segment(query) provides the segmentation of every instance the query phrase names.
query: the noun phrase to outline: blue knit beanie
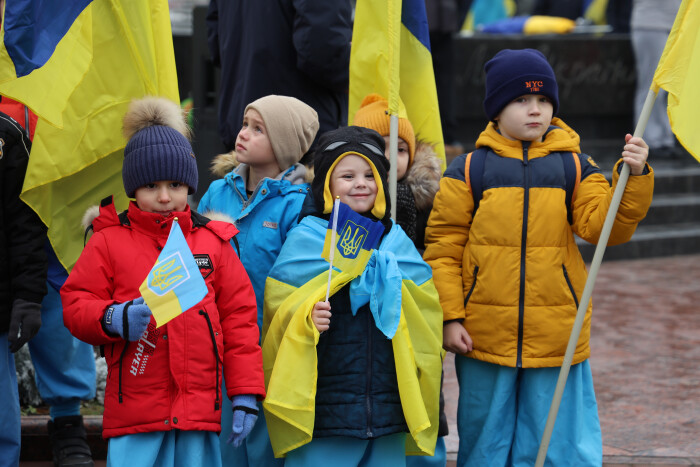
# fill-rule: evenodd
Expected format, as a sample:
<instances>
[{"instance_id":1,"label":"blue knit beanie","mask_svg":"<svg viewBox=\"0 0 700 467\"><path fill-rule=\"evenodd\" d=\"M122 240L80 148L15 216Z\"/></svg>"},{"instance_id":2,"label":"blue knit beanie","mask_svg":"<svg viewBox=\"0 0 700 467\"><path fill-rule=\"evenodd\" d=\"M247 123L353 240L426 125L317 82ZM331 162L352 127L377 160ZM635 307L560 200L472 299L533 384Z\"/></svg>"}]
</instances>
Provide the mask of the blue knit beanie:
<instances>
[{"instance_id":1,"label":"blue knit beanie","mask_svg":"<svg viewBox=\"0 0 700 467\"><path fill-rule=\"evenodd\" d=\"M519 50L505 49L500 51L490 60L486 63L484 68L486 75L486 96L483 103L485 112L488 118L493 121L505 106L519 96L532 93L546 96L550 99L553 106L553 116L557 113L559 105L557 82L552 68L546 58L540 51L533 49L523 49Z\"/></svg>"},{"instance_id":2,"label":"blue knit beanie","mask_svg":"<svg viewBox=\"0 0 700 467\"><path fill-rule=\"evenodd\" d=\"M124 152L122 175L125 190L128 197L133 198L137 189L149 183L166 180L172 180L188 185L190 195L196 192L198 181L198 173L196 161L190 142L183 133L188 131L179 106L173 102L162 98L146 98L133 102L124 119L124 132L128 139Z\"/></svg>"}]
</instances>

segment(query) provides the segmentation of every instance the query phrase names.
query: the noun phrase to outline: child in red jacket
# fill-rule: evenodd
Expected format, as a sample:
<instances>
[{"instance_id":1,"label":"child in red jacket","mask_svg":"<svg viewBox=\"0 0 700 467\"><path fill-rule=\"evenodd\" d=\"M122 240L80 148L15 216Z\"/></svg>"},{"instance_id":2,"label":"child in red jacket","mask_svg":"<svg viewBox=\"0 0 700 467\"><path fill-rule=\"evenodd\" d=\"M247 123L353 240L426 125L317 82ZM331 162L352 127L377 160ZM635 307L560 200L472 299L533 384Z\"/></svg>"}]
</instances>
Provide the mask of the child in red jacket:
<instances>
[{"instance_id":1,"label":"child in red jacket","mask_svg":"<svg viewBox=\"0 0 700 467\"><path fill-rule=\"evenodd\" d=\"M194 155L188 139L189 131L176 104L161 98L148 98L133 102L124 119L124 132L129 142L124 150L123 179L127 196L134 198L127 211L118 215L110 197L101 203L100 214L93 222L94 233L61 291L66 326L77 338L102 347L108 366L102 435L109 440L108 465L148 466L157 465L220 466L219 439L221 408L221 376L226 378L227 397L232 398L234 412L232 442L240 443L251 430L257 416L256 400L265 396L255 298L251 284L229 241L238 232L232 224L210 220L190 210L186 197L196 191L198 175ZM165 244L175 217L178 222L207 286L208 294L195 306L158 328L138 290Z\"/></svg>"}]
</instances>

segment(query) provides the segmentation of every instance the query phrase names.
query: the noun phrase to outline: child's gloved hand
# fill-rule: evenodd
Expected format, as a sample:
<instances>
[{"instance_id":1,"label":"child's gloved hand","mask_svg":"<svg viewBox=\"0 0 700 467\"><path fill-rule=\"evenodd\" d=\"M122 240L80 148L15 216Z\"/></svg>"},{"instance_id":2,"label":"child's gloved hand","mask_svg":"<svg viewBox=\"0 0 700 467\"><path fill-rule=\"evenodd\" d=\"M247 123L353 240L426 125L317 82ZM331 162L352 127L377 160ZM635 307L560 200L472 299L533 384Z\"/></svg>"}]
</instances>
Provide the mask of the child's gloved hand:
<instances>
[{"instance_id":1,"label":"child's gloved hand","mask_svg":"<svg viewBox=\"0 0 700 467\"><path fill-rule=\"evenodd\" d=\"M112 305L107 308L103 317L103 323L106 330L112 334L116 334L129 341L137 341L142 336L150 321L152 312L144 302L144 298L140 297L132 301Z\"/></svg>"},{"instance_id":2,"label":"child's gloved hand","mask_svg":"<svg viewBox=\"0 0 700 467\"><path fill-rule=\"evenodd\" d=\"M41 304L31 302L18 298L13 302L8 333L8 340L10 344L10 351L13 353L17 352L24 344L37 334L41 325Z\"/></svg>"},{"instance_id":3,"label":"child's gloved hand","mask_svg":"<svg viewBox=\"0 0 700 467\"><path fill-rule=\"evenodd\" d=\"M233 444L234 448L240 446L253 427L258 417L258 409L255 395L237 395L232 398L233 414L233 421L232 432L227 441L228 444Z\"/></svg>"}]
</instances>

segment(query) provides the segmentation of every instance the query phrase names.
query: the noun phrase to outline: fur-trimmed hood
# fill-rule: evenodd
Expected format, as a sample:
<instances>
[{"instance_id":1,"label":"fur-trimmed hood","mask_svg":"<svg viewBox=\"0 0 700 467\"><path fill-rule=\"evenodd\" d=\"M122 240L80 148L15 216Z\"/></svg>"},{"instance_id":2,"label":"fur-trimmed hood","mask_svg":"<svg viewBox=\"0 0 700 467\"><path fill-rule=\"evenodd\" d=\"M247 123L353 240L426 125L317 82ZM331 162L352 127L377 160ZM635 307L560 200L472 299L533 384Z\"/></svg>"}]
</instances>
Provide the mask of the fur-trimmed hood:
<instances>
[{"instance_id":1,"label":"fur-trimmed hood","mask_svg":"<svg viewBox=\"0 0 700 467\"><path fill-rule=\"evenodd\" d=\"M433 146L428 143L422 142L418 142L416 147L414 160L405 178L413 193L417 210L429 210L432 206L433 200L439 188L439 183L442 173L441 163L434 150Z\"/></svg>"}]
</instances>

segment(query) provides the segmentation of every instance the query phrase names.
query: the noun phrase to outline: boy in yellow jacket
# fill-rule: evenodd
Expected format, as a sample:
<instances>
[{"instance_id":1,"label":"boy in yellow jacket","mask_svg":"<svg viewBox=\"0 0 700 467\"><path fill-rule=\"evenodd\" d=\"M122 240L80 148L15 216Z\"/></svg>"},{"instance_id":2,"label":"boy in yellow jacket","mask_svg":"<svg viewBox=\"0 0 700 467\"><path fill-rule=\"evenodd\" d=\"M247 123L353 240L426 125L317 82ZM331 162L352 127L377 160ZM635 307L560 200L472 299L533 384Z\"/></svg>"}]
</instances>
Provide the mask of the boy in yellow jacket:
<instances>
[{"instance_id":1,"label":"boy in yellow jacket","mask_svg":"<svg viewBox=\"0 0 700 467\"><path fill-rule=\"evenodd\" d=\"M486 85L485 110L490 122L476 141L476 152L456 158L443 176L427 227L425 260L431 265L444 314L443 341L445 349L454 352L460 389L458 420L459 442L458 466L533 465L586 278L586 269L572 234L594 243L598 240L612 196L611 187L591 157L580 153L579 136L555 115L558 109L557 83L552 68L541 53L533 49L513 50L501 50L485 65ZM602 464L602 442L590 367L588 363L591 309L589 304L548 452L550 465L598 466ZM627 242L648 211L653 191L653 172L646 163L648 148L643 139L627 134L621 158L613 170L613 189L624 160L631 172L610 237L609 245Z\"/></svg>"}]
</instances>

